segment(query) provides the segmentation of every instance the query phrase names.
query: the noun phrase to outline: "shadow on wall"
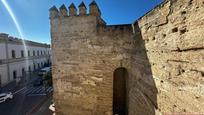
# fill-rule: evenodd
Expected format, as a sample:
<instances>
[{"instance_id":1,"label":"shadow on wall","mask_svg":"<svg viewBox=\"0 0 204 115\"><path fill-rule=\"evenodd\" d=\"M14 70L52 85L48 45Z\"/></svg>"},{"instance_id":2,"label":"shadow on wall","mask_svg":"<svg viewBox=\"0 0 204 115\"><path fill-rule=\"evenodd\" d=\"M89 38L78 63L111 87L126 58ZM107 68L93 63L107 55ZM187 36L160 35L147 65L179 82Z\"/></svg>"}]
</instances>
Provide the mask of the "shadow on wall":
<instances>
[{"instance_id":1,"label":"shadow on wall","mask_svg":"<svg viewBox=\"0 0 204 115\"><path fill-rule=\"evenodd\" d=\"M134 53L132 57L131 58L132 65L131 66L132 69L130 74L129 77L129 85L128 83L129 94L128 109L129 115L154 115L156 114L156 110L158 106L157 103L157 95L158 91L156 87L151 68L151 64L149 61L147 53L148 52L145 47L145 43L143 39L142 34L137 22L136 22L133 27L134 37L133 36L134 42Z\"/></svg>"}]
</instances>

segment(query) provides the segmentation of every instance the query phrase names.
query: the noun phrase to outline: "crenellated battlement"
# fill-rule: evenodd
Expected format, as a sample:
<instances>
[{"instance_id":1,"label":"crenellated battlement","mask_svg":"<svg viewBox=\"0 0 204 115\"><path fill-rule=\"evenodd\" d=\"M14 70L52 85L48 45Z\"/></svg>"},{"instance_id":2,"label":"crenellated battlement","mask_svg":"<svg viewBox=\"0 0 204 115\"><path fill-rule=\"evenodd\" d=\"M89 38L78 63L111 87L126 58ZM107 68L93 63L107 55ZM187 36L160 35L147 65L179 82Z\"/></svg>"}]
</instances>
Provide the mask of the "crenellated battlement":
<instances>
[{"instance_id":1,"label":"crenellated battlement","mask_svg":"<svg viewBox=\"0 0 204 115\"><path fill-rule=\"evenodd\" d=\"M103 26L99 26L98 31L98 33L104 35L108 34L109 36L109 34L112 35L126 33L132 33L133 29L132 31L132 25L130 24L124 24L122 25L109 25L105 26L107 25Z\"/></svg>"},{"instance_id":2,"label":"crenellated battlement","mask_svg":"<svg viewBox=\"0 0 204 115\"><path fill-rule=\"evenodd\" d=\"M143 16L133 23L125 24L108 25L101 17L101 13L95 1L86 6L83 2L77 7L76 4L69 4L70 6L62 5L59 9L54 6L50 10L51 18L50 22L52 43L52 70L54 93L53 99L55 100L56 114L65 115L148 115L157 115L174 111L182 114L195 113L203 113L204 107L203 105L204 99L203 81L204 73L204 56L204 4L203 0L162 0L165 1ZM137 11L132 10L132 14ZM7 36L5 33L1 36Z\"/></svg>"},{"instance_id":3,"label":"crenellated battlement","mask_svg":"<svg viewBox=\"0 0 204 115\"><path fill-rule=\"evenodd\" d=\"M87 7L84 2L82 2L78 5L78 9L74 3L72 3L67 7L63 4L59 9L54 6L50 9L50 14L51 22L53 26L53 28L55 24L58 30L60 26L61 27L63 28L62 30L67 27L69 27L70 32L73 33L77 31L80 31L81 34L83 33L81 31L85 31L90 30L90 33L96 32L99 34L105 34L107 35L112 34L114 35L122 33L133 33L132 26L131 24L115 25L106 25L106 22L99 16L101 16L101 12L96 2L94 1L92 1L89 5L89 13L87 13ZM52 21L52 19L56 19L54 18L60 19L60 23L56 23L55 21ZM75 28L78 24L79 28ZM89 27L83 25L87 25L88 23ZM64 26L65 23L66 25L66 27L62 27ZM83 27L88 27L86 28L81 28ZM75 18L70 18L73 17ZM92 25L94 26L89 26ZM65 17L67 18L64 18Z\"/></svg>"},{"instance_id":4,"label":"crenellated battlement","mask_svg":"<svg viewBox=\"0 0 204 115\"><path fill-rule=\"evenodd\" d=\"M49 9L50 15L50 19L52 19L60 17L66 17L77 16L92 15L100 17L101 16L101 12L96 2L94 1L92 1L89 5L89 13L87 13L87 8L84 2L80 2L82 3L78 6L78 8L76 7L74 3L72 3L67 7L63 4L59 9L55 6L53 6L53 7Z\"/></svg>"}]
</instances>

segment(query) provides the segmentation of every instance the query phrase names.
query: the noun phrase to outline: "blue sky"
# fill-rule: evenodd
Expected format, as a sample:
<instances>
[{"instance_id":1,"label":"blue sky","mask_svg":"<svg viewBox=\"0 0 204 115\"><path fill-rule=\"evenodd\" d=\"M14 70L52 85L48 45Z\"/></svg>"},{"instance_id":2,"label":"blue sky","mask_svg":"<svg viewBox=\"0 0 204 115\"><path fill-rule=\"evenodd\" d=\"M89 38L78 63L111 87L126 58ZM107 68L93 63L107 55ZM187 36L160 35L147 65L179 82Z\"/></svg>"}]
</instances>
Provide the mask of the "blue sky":
<instances>
[{"instance_id":1,"label":"blue sky","mask_svg":"<svg viewBox=\"0 0 204 115\"><path fill-rule=\"evenodd\" d=\"M55 5L59 8L62 4L64 4L68 7L72 2L77 6L83 1L84 1L87 6L89 5L89 4L92 0L7 0L7 2L13 11L20 25L24 35L25 39L26 39L39 42L50 43L50 34L49 15L49 11L48 13L49 8ZM102 17L109 25L120 24L125 24L132 23L147 12L153 8L163 0L96 0L97 3L100 8L102 13ZM9 14L6 10L1 1L0 4L0 33L7 33L12 36L19 37L18 31L17 30Z\"/></svg>"}]
</instances>

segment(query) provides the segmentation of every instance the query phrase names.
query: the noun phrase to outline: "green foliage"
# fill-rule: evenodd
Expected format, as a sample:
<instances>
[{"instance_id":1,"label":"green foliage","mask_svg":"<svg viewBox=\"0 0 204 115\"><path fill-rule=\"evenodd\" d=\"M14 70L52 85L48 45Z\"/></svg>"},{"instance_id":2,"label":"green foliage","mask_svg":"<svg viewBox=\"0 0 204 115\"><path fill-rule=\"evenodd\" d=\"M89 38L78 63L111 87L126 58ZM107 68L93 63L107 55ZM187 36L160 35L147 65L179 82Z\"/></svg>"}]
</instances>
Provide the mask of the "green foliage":
<instances>
[{"instance_id":1,"label":"green foliage","mask_svg":"<svg viewBox=\"0 0 204 115\"><path fill-rule=\"evenodd\" d=\"M44 75L44 79L45 85L50 86L52 86L52 76L51 72L48 72L48 73Z\"/></svg>"}]
</instances>

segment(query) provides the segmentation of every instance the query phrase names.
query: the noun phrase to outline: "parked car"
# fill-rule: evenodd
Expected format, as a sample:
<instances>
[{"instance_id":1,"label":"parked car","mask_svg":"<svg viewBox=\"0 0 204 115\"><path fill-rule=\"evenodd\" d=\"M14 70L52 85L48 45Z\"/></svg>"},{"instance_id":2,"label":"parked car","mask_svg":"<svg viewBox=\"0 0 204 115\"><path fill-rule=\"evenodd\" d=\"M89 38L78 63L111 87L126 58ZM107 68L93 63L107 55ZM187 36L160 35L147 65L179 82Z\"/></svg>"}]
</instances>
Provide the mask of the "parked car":
<instances>
[{"instance_id":1,"label":"parked car","mask_svg":"<svg viewBox=\"0 0 204 115\"><path fill-rule=\"evenodd\" d=\"M39 86L43 84L43 79L41 78L36 79L33 83L33 86Z\"/></svg>"},{"instance_id":2,"label":"parked car","mask_svg":"<svg viewBox=\"0 0 204 115\"><path fill-rule=\"evenodd\" d=\"M8 93L1 93L0 96L0 103L4 102L13 98L13 94L10 92Z\"/></svg>"},{"instance_id":3,"label":"parked car","mask_svg":"<svg viewBox=\"0 0 204 115\"><path fill-rule=\"evenodd\" d=\"M51 71L51 68L49 67L44 67L46 68L42 68L38 73L39 76L43 76L44 75L50 71Z\"/></svg>"}]
</instances>

